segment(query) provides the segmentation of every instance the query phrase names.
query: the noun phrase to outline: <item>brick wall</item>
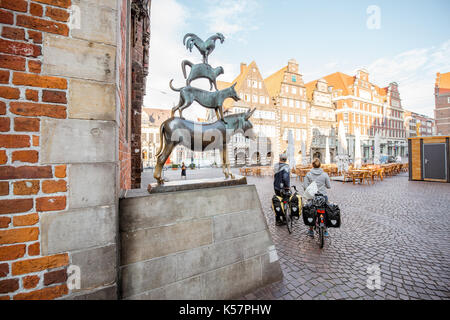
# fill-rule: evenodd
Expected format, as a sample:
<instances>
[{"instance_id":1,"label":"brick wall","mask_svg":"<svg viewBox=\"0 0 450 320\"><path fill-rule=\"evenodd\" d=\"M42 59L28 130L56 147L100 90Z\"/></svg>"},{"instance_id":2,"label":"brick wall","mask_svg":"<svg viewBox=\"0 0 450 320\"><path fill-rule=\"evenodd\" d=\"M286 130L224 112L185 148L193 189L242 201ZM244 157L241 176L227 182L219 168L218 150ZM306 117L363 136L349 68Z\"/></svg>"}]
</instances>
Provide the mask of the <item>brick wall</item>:
<instances>
[{"instance_id":1,"label":"brick wall","mask_svg":"<svg viewBox=\"0 0 450 320\"><path fill-rule=\"evenodd\" d=\"M66 169L66 163L40 165L41 147L41 122L42 118L67 119L68 80L61 77L43 75L41 71L43 54L43 33L56 34L65 37L69 35L68 25L70 0L0 0L0 21L1 25L0 44L0 300L19 299L54 299L68 294L66 269L70 261L69 253L42 255L40 244L42 238L40 216L45 212L66 210L68 189Z\"/></svg>"}]
</instances>

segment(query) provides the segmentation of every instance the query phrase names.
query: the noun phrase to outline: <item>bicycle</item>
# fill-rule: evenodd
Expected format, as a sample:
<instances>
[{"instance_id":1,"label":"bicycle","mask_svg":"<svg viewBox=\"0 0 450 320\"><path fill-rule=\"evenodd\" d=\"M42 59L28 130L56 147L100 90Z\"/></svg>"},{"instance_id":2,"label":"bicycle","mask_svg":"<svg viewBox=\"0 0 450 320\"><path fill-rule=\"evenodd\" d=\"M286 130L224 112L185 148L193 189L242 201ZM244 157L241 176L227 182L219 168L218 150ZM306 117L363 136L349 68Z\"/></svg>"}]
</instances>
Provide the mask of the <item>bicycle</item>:
<instances>
[{"instance_id":1,"label":"bicycle","mask_svg":"<svg viewBox=\"0 0 450 320\"><path fill-rule=\"evenodd\" d=\"M283 205L284 210L282 216L287 226L287 228L290 235L292 232L294 219L293 218L291 212L290 199L292 195L291 189L287 189L282 191ZM297 192L296 186L292 186L296 192ZM299 218L295 219L295 220L299 220L297 219Z\"/></svg>"},{"instance_id":2,"label":"bicycle","mask_svg":"<svg viewBox=\"0 0 450 320\"><path fill-rule=\"evenodd\" d=\"M326 230L326 220L325 222L326 216L326 201L324 197L319 193L317 193L313 199L313 203L316 209L316 217L314 229L318 235L320 248L321 250L324 246L324 234Z\"/></svg>"}]
</instances>

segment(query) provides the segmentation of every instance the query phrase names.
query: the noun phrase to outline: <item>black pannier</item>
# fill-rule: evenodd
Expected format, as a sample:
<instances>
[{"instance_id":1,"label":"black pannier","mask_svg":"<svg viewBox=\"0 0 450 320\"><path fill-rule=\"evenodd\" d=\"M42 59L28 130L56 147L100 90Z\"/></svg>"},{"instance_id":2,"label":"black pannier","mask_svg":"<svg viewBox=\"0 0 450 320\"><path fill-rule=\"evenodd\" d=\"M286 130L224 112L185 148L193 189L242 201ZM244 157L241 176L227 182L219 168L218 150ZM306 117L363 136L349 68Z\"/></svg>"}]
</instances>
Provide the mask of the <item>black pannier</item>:
<instances>
[{"instance_id":1,"label":"black pannier","mask_svg":"<svg viewBox=\"0 0 450 320\"><path fill-rule=\"evenodd\" d=\"M308 201L302 208L302 213L304 224L308 226L314 226L315 224L316 211L316 207L313 205L311 201Z\"/></svg>"},{"instance_id":2,"label":"black pannier","mask_svg":"<svg viewBox=\"0 0 450 320\"><path fill-rule=\"evenodd\" d=\"M274 195L272 199L272 208L274 212L278 217L282 216L283 211L284 213L284 208L282 202L282 197L280 197L276 195Z\"/></svg>"},{"instance_id":3,"label":"black pannier","mask_svg":"<svg viewBox=\"0 0 450 320\"><path fill-rule=\"evenodd\" d=\"M326 209L326 213L327 217L326 222L327 227L338 228L340 227L341 223L341 219L340 210L339 206L335 204L329 203Z\"/></svg>"},{"instance_id":4,"label":"black pannier","mask_svg":"<svg viewBox=\"0 0 450 320\"><path fill-rule=\"evenodd\" d=\"M299 218L301 213L300 210L302 202L301 197L296 191L290 198L291 215L297 218L297 219Z\"/></svg>"}]
</instances>

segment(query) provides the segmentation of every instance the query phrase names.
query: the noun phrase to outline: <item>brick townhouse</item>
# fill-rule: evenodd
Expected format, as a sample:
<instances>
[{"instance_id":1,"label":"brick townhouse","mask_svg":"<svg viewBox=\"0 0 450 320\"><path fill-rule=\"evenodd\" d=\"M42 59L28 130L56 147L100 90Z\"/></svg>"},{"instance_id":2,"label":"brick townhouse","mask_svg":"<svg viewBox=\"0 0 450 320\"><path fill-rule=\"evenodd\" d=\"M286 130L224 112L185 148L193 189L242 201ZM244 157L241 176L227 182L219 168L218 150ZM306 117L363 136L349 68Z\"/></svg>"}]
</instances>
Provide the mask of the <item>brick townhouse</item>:
<instances>
[{"instance_id":1,"label":"brick townhouse","mask_svg":"<svg viewBox=\"0 0 450 320\"><path fill-rule=\"evenodd\" d=\"M437 73L436 77L435 88L435 110L434 110L436 122L436 128L437 134L442 135L450 135L450 72L445 73Z\"/></svg>"}]
</instances>

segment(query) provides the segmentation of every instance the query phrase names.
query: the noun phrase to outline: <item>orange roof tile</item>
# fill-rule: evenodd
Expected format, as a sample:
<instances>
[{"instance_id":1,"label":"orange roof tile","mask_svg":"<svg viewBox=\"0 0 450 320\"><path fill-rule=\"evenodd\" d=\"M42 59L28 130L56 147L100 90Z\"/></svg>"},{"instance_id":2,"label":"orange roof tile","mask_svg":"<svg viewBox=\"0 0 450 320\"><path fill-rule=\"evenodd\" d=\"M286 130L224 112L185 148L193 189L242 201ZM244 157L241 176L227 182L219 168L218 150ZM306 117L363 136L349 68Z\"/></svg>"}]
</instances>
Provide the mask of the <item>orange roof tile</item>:
<instances>
[{"instance_id":1,"label":"orange roof tile","mask_svg":"<svg viewBox=\"0 0 450 320\"><path fill-rule=\"evenodd\" d=\"M314 81L309 82L305 84L307 96L307 98L310 102L311 101L313 97L313 93L316 88L316 87L318 80L314 80Z\"/></svg>"},{"instance_id":2,"label":"orange roof tile","mask_svg":"<svg viewBox=\"0 0 450 320\"><path fill-rule=\"evenodd\" d=\"M283 78L284 74L288 67L289 66L284 66L284 67L274 73L265 79L264 78L264 82L271 98L277 96L281 89L281 83L283 82Z\"/></svg>"},{"instance_id":3,"label":"orange roof tile","mask_svg":"<svg viewBox=\"0 0 450 320\"><path fill-rule=\"evenodd\" d=\"M436 86L441 89L450 89L450 72L446 72L448 73L438 73L437 75L436 82Z\"/></svg>"}]
</instances>

